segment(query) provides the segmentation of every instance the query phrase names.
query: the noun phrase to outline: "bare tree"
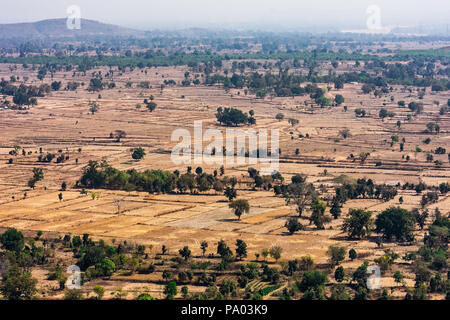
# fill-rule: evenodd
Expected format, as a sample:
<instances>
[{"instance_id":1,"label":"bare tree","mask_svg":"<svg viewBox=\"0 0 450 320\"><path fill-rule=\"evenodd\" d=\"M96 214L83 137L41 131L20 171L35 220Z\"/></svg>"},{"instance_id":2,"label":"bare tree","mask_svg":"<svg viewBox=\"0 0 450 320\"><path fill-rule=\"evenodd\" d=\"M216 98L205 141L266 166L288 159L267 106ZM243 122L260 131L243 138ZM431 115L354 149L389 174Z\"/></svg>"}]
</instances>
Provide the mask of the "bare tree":
<instances>
[{"instance_id":1,"label":"bare tree","mask_svg":"<svg viewBox=\"0 0 450 320\"><path fill-rule=\"evenodd\" d=\"M117 209L117 214L120 214L121 212L121 210L123 202L123 198L115 198L113 201L113 202Z\"/></svg>"},{"instance_id":2,"label":"bare tree","mask_svg":"<svg viewBox=\"0 0 450 320\"><path fill-rule=\"evenodd\" d=\"M303 213L306 206L312 203L317 196L314 186L310 183L306 183L303 179L303 181L291 183L287 188L287 192L285 195L287 204L293 203L296 207L296 208L300 218Z\"/></svg>"}]
</instances>

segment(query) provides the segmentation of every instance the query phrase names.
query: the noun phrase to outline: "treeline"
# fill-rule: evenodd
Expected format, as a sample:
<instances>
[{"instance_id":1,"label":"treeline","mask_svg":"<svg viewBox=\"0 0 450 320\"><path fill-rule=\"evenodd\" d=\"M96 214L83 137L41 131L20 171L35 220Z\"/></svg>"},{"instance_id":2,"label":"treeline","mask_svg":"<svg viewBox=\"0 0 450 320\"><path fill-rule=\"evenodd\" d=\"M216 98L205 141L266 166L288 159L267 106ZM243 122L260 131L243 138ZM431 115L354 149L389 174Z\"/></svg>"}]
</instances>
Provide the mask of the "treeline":
<instances>
[{"instance_id":1,"label":"treeline","mask_svg":"<svg viewBox=\"0 0 450 320\"><path fill-rule=\"evenodd\" d=\"M305 60L328 61L406 61L412 58L434 62L440 60L447 63L450 58L448 51L442 50L424 50L419 53L415 51L403 51L399 54L390 56L380 57L376 55L368 54L363 54L356 52L349 52L342 50L336 52L329 50L297 51L265 53L260 52L256 53L219 54L208 51L204 52L183 53L179 52L170 55L166 55L160 51L153 51L149 50L148 52L122 55L105 55L99 54L90 56L84 55L22 55L18 57L6 56L0 57L0 63L43 65L50 67L55 71L64 69L67 71L72 70L72 66L77 66L78 69L87 70L100 66L137 67L177 66L182 65L194 66L200 63L205 63L232 60L255 60L259 59L272 60Z\"/></svg>"},{"instance_id":2,"label":"treeline","mask_svg":"<svg viewBox=\"0 0 450 320\"><path fill-rule=\"evenodd\" d=\"M301 88L301 84L306 82L319 83L332 83L336 89L342 89L344 84L357 82L365 84L363 89L364 93L369 93L372 91L379 91L387 94L389 91L388 84L394 84L411 85L423 87L427 87L431 86L432 91L444 91L450 89L450 82L447 78L436 79L432 76L425 77L419 76L419 73L414 73L407 77L402 73L393 72L390 67L386 67L383 77L379 76L374 76L365 71L359 72L348 72L338 75L332 74L320 76L311 70L308 74L288 73L289 68L285 68L277 74L268 71L265 73L252 72L246 75L233 73L231 77L224 76L220 74L208 75L205 80L205 84L213 84L220 83L226 88L235 88L240 89L247 88L258 96L263 97L270 93L278 97L301 96L312 92L308 88L310 84Z\"/></svg>"},{"instance_id":3,"label":"treeline","mask_svg":"<svg viewBox=\"0 0 450 320\"><path fill-rule=\"evenodd\" d=\"M245 113L238 109L234 108L225 108L219 107L217 110L216 117L218 122L227 126L236 126L240 124L255 124L256 120L254 117L254 111L250 109L250 117Z\"/></svg>"},{"instance_id":4,"label":"treeline","mask_svg":"<svg viewBox=\"0 0 450 320\"><path fill-rule=\"evenodd\" d=\"M43 84L39 86L28 86L24 84L17 86L13 85L11 81L1 80L0 83L0 94L13 97L13 103L20 107L21 106L26 105L28 106L37 104L37 100L36 97L43 97L51 91L51 87L47 84ZM10 104L5 102L4 104Z\"/></svg>"},{"instance_id":5,"label":"treeline","mask_svg":"<svg viewBox=\"0 0 450 320\"><path fill-rule=\"evenodd\" d=\"M356 184L350 183L345 183L341 186L336 189L336 200L340 203L345 203L348 199L352 199L363 198L363 199L372 198L381 199L385 201L388 201L394 198L398 194L396 187L383 184L384 185L377 185L370 179L357 179Z\"/></svg>"},{"instance_id":6,"label":"treeline","mask_svg":"<svg viewBox=\"0 0 450 320\"><path fill-rule=\"evenodd\" d=\"M219 179L219 173L216 169L213 174L204 173L200 166L193 173L191 167L188 167L186 174L181 174L177 169L173 172L160 170L147 170L143 172L139 172L133 169L125 171L121 171L111 166L106 162L89 161L88 165L84 168L81 178L77 183L78 187L95 188L102 188L115 190L138 191L153 193L168 193L177 192L184 193L188 191L191 193L206 192L213 189L217 192L222 192L227 187L233 190L237 182L236 178L231 178L225 177ZM220 175L223 176L224 171L223 166L220 171ZM237 197L234 191L234 198Z\"/></svg>"}]
</instances>

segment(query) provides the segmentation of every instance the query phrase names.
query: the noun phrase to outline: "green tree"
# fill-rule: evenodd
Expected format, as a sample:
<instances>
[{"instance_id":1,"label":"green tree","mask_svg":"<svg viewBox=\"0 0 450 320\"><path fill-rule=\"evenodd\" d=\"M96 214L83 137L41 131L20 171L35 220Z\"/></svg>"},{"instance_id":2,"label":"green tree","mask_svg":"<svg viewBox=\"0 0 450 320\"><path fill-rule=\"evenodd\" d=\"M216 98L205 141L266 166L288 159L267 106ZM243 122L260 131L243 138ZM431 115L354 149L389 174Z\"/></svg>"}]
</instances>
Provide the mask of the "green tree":
<instances>
[{"instance_id":1,"label":"green tree","mask_svg":"<svg viewBox=\"0 0 450 320\"><path fill-rule=\"evenodd\" d=\"M229 205L229 209L230 208L234 210L234 214L238 217L239 221L241 216L244 213L249 213L250 211L250 206L248 201L244 199L233 200Z\"/></svg>"},{"instance_id":2,"label":"green tree","mask_svg":"<svg viewBox=\"0 0 450 320\"><path fill-rule=\"evenodd\" d=\"M179 250L179 253L181 257L182 257L187 261L191 256L191 251L188 246L184 246L183 248Z\"/></svg>"},{"instance_id":3,"label":"green tree","mask_svg":"<svg viewBox=\"0 0 450 320\"><path fill-rule=\"evenodd\" d=\"M390 300L391 298L387 290L385 289L384 289L380 298L378 299L381 300Z\"/></svg>"},{"instance_id":4,"label":"green tree","mask_svg":"<svg viewBox=\"0 0 450 320\"><path fill-rule=\"evenodd\" d=\"M412 241L414 238L413 232L415 223L415 219L413 215L408 211L404 209L397 207L398 208L392 207L385 210L377 216L375 223L376 227L375 231L378 233L382 233L388 240L392 239L394 236L399 242L406 241Z\"/></svg>"},{"instance_id":5,"label":"green tree","mask_svg":"<svg viewBox=\"0 0 450 320\"><path fill-rule=\"evenodd\" d=\"M51 86L52 90L56 91L60 91L59 90L61 87L61 83L62 85L61 81L55 81L51 83Z\"/></svg>"},{"instance_id":6,"label":"green tree","mask_svg":"<svg viewBox=\"0 0 450 320\"><path fill-rule=\"evenodd\" d=\"M343 231L347 233L349 238L359 238L361 239L369 236L372 230L373 226L372 212L361 209L349 209L349 217L345 219L342 228Z\"/></svg>"},{"instance_id":7,"label":"green tree","mask_svg":"<svg viewBox=\"0 0 450 320\"><path fill-rule=\"evenodd\" d=\"M357 258L357 254L356 250L352 248L352 249L349 250L349 257L352 261Z\"/></svg>"},{"instance_id":8,"label":"green tree","mask_svg":"<svg viewBox=\"0 0 450 320\"><path fill-rule=\"evenodd\" d=\"M292 183L288 185L286 193L284 194L287 204L293 203L296 207L299 217L301 217L307 205L312 203L317 196L314 186L310 183L306 183L306 178L299 175L297 175L292 178Z\"/></svg>"},{"instance_id":9,"label":"green tree","mask_svg":"<svg viewBox=\"0 0 450 320\"><path fill-rule=\"evenodd\" d=\"M219 289L220 293L226 297L228 297L231 295L235 296L234 295L236 294L237 284L234 280L224 280L220 285Z\"/></svg>"},{"instance_id":10,"label":"green tree","mask_svg":"<svg viewBox=\"0 0 450 320\"><path fill-rule=\"evenodd\" d=\"M64 296L64 300L82 300L83 298L83 294L81 290L79 289L69 289L71 290L66 290Z\"/></svg>"},{"instance_id":11,"label":"green tree","mask_svg":"<svg viewBox=\"0 0 450 320\"><path fill-rule=\"evenodd\" d=\"M396 271L393 276L395 281L395 282L400 284L401 282L403 285L404 280L404 276L400 271Z\"/></svg>"},{"instance_id":12,"label":"green tree","mask_svg":"<svg viewBox=\"0 0 450 320\"><path fill-rule=\"evenodd\" d=\"M427 292L427 287L425 284L421 284L415 288L413 292L413 300L426 300L428 299Z\"/></svg>"},{"instance_id":13,"label":"green tree","mask_svg":"<svg viewBox=\"0 0 450 320\"><path fill-rule=\"evenodd\" d=\"M143 293L138 296L137 300L144 301L149 301L156 300L155 298L146 293Z\"/></svg>"},{"instance_id":14,"label":"green tree","mask_svg":"<svg viewBox=\"0 0 450 320\"><path fill-rule=\"evenodd\" d=\"M205 255L206 250L208 247L208 242L206 241L202 241L201 244L201 248L203 256Z\"/></svg>"},{"instance_id":15,"label":"green tree","mask_svg":"<svg viewBox=\"0 0 450 320\"><path fill-rule=\"evenodd\" d=\"M385 271L389 269L394 262L399 256L393 251L389 249L387 250L385 250L385 254L382 256L373 260L375 261L373 262L377 263L381 270Z\"/></svg>"},{"instance_id":16,"label":"green tree","mask_svg":"<svg viewBox=\"0 0 450 320\"><path fill-rule=\"evenodd\" d=\"M41 181L44 177L43 171L42 168L33 168L32 172L33 174L33 178L37 183L37 181Z\"/></svg>"},{"instance_id":17,"label":"green tree","mask_svg":"<svg viewBox=\"0 0 450 320\"><path fill-rule=\"evenodd\" d=\"M331 215L336 219L340 216L342 211L338 200L335 196L333 199L332 206L330 210Z\"/></svg>"},{"instance_id":18,"label":"green tree","mask_svg":"<svg viewBox=\"0 0 450 320\"><path fill-rule=\"evenodd\" d=\"M88 267L97 265L97 264L102 262L105 257L105 253L103 249L103 248L95 246L91 247L88 247L85 252L76 263L80 268L84 272Z\"/></svg>"},{"instance_id":19,"label":"green tree","mask_svg":"<svg viewBox=\"0 0 450 320\"><path fill-rule=\"evenodd\" d=\"M345 259L346 253L347 252L345 247L334 246L330 246L327 251L327 254L329 257L330 264L333 266L338 265Z\"/></svg>"},{"instance_id":20,"label":"green tree","mask_svg":"<svg viewBox=\"0 0 450 320\"><path fill-rule=\"evenodd\" d=\"M334 285L331 290L331 295L330 300L340 301L349 300L350 300L350 296L347 290L345 285L341 284L337 284L339 285Z\"/></svg>"},{"instance_id":21,"label":"green tree","mask_svg":"<svg viewBox=\"0 0 450 320\"><path fill-rule=\"evenodd\" d=\"M99 272L102 276L108 277L112 276L115 271L116 271L116 266L114 262L108 259L103 259L101 262L95 265L95 270Z\"/></svg>"},{"instance_id":22,"label":"green tree","mask_svg":"<svg viewBox=\"0 0 450 320\"><path fill-rule=\"evenodd\" d=\"M325 298L323 292L324 286L328 280L327 275L328 274L317 271L307 271L303 274L302 281L295 283L300 291L305 293L306 299L310 299L321 300Z\"/></svg>"},{"instance_id":23,"label":"green tree","mask_svg":"<svg viewBox=\"0 0 450 320\"><path fill-rule=\"evenodd\" d=\"M23 234L19 231L13 228L10 228L1 235L0 236L0 244L1 242L3 248L9 251L11 251L20 252L24 247L24 238Z\"/></svg>"},{"instance_id":24,"label":"green tree","mask_svg":"<svg viewBox=\"0 0 450 320\"><path fill-rule=\"evenodd\" d=\"M279 246L272 246L269 251L269 253L273 259L274 258L277 261L281 258L282 248Z\"/></svg>"},{"instance_id":25,"label":"green tree","mask_svg":"<svg viewBox=\"0 0 450 320\"><path fill-rule=\"evenodd\" d=\"M337 94L335 97L335 101L337 105L340 105L345 102L345 101L344 97L340 94Z\"/></svg>"},{"instance_id":26,"label":"green tree","mask_svg":"<svg viewBox=\"0 0 450 320\"><path fill-rule=\"evenodd\" d=\"M104 287L100 286L101 285L97 285L93 287L93 290L96 295L97 295L97 299L100 300L103 298L105 291Z\"/></svg>"},{"instance_id":27,"label":"green tree","mask_svg":"<svg viewBox=\"0 0 450 320\"><path fill-rule=\"evenodd\" d=\"M226 108L224 109L220 107L217 110L217 112L216 116L217 120L220 124L224 124L227 126L236 126L240 124L244 124L248 123L248 115L240 110L233 108Z\"/></svg>"},{"instance_id":28,"label":"green tree","mask_svg":"<svg viewBox=\"0 0 450 320\"><path fill-rule=\"evenodd\" d=\"M288 121L292 126L294 126L298 124L299 122L299 120L293 118L289 118Z\"/></svg>"},{"instance_id":29,"label":"green tree","mask_svg":"<svg viewBox=\"0 0 450 320\"><path fill-rule=\"evenodd\" d=\"M270 253L268 249L263 249L261 253L264 259L265 262L266 260L266 259L269 254Z\"/></svg>"},{"instance_id":30,"label":"green tree","mask_svg":"<svg viewBox=\"0 0 450 320\"><path fill-rule=\"evenodd\" d=\"M144 149L140 147L134 149L132 153L132 158L135 160L140 160L144 158L146 154Z\"/></svg>"},{"instance_id":31,"label":"green tree","mask_svg":"<svg viewBox=\"0 0 450 320\"><path fill-rule=\"evenodd\" d=\"M278 113L275 117L278 121L282 121L284 118L284 114L280 113Z\"/></svg>"},{"instance_id":32,"label":"green tree","mask_svg":"<svg viewBox=\"0 0 450 320\"><path fill-rule=\"evenodd\" d=\"M174 281L169 281L171 282L167 283L164 289L164 294L166 294L166 298L169 300L171 300L175 297L178 292L176 282Z\"/></svg>"},{"instance_id":33,"label":"green tree","mask_svg":"<svg viewBox=\"0 0 450 320\"><path fill-rule=\"evenodd\" d=\"M331 220L329 217L325 216L326 204L322 201L320 199L316 198L312 204L311 206L312 212L310 219L315 225L318 229L325 229L324 224L330 221Z\"/></svg>"},{"instance_id":34,"label":"green tree","mask_svg":"<svg viewBox=\"0 0 450 320\"><path fill-rule=\"evenodd\" d=\"M236 242L236 257L237 257L242 260L242 259L247 257L247 245L243 240L239 240L239 238Z\"/></svg>"},{"instance_id":35,"label":"green tree","mask_svg":"<svg viewBox=\"0 0 450 320\"><path fill-rule=\"evenodd\" d=\"M341 266L339 266L335 271L335 272L334 276L336 281L338 282L342 282L344 280L345 276L345 272L343 267Z\"/></svg>"},{"instance_id":36,"label":"green tree","mask_svg":"<svg viewBox=\"0 0 450 320\"><path fill-rule=\"evenodd\" d=\"M367 289L367 281L369 277L369 275L367 271L369 264L366 260L364 263L355 270L352 277L353 281L356 281L356 285L357 283L358 287L362 287L363 289Z\"/></svg>"},{"instance_id":37,"label":"green tree","mask_svg":"<svg viewBox=\"0 0 450 320\"><path fill-rule=\"evenodd\" d=\"M217 248L217 252L223 259L227 260L231 260L233 255L231 250L223 239L218 242Z\"/></svg>"},{"instance_id":38,"label":"green tree","mask_svg":"<svg viewBox=\"0 0 450 320\"><path fill-rule=\"evenodd\" d=\"M297 217L291 217L286 221L285 226L288 230L290 234L296 233L295 232L303 229L303 227L301 223L299 222Z\"/></svg>"},{"instance_id":39,"label":"green tree","mask_svg":"<svg viewBox=\"0 0 450 320\"><path fill-rule=\"evenodd\" d=\"M181 292L184 298L186 299L188 295L189 291L187 286L183 286L181 289Z\"/></svg>"},{"instance_id":40,"label":"green tree","mask_svg":"<svg viewBox=\"0 0 450 320\"><path fill-rule=\"evenodd\" d=\"M14 265L15 266L10 267L3 277L3 281L0 285L0 291L5 298L11 300L27 300L32 299L36 292L37 279L33 278L31 274Z\"/></svg>"},{"instance_id":41,"label":"green tree","mask_svg":"<svg viewBox=\"0 0 450 320\"><path fill-rule=\"evenodd\" d=\"M232 187L226 187L224 194L227 198L230 201L234 200L233 199L237 197L237 193L235 189Z\"/></svg>"},{"instance_id":42,"label":"green tree","mask_svg":"<svg viewBox=\"0 0 450 320\"><path fill-rule=\"evenodd\" d=\"M321 96L315 99L315 101L316 103L322 107L322 108L326 106L330 106L331 104L331 99L328 98L324 96Z\"/></svg>"}]
</instances>

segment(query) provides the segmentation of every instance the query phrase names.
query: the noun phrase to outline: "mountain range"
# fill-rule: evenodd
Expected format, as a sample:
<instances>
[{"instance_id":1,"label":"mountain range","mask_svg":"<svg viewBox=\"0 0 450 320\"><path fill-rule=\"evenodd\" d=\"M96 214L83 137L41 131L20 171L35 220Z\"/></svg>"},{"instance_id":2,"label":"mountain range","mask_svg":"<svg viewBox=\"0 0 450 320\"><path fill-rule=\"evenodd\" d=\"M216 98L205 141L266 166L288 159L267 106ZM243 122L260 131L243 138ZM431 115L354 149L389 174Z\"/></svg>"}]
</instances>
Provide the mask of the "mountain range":
<instances>
[{"instance_id":1,"label":"mountain range","mask_svg":"<svg viewBox=\"0 0 450 320\"><path fill-rule=\"evenodd\" d=\"M51 39L76 37L97 36L126 37L139 37L145 35L145 31L141 31L86 19L81 19L80 24L80 29L71 29L67 27L67 19L49 19L36 22L26 23L0 24L0 40L15 39L31 40L42 39Z\"/></svg>"}]
</instances>

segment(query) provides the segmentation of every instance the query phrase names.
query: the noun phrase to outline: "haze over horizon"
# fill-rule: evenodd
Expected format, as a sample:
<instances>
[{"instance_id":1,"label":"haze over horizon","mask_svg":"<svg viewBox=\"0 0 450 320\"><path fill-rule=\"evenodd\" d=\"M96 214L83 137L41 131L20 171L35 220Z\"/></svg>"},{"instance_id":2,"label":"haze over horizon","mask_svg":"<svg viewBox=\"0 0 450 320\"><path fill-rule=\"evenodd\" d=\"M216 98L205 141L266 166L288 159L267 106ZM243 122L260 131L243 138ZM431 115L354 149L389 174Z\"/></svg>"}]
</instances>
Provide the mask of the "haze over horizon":
<instances>
[{"instance_id":1,"label":"haze over horizon","mask_svg":"<svg viewBox=\"0 0 450 320\"><path fill-rule=\"evenodd\" d=\"M42 0L38 1L24 0L3 3L0 13L0 23L36 22L41 20L67 17L67 8L72 5L80 6L82 18L95 20L108 23L145 30L156 29L170 29L194 27L202 27L272 29L318 28L334 30L349 28L365 28L368 15L366 11L370 5L377 5L381 10L381 22L383 26L392 26L445 25L450 23L450 2L446 0L429 0L425 3L420 0L400 0L395 2L388 0L350 0L344 1L322 0L315 1L275 0L230 0L222 2L201 0L192 0L188 2L183 0L150 1L130 0L126 1L110 0Z\"/></svg>"}]
</instances>

